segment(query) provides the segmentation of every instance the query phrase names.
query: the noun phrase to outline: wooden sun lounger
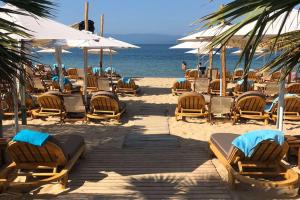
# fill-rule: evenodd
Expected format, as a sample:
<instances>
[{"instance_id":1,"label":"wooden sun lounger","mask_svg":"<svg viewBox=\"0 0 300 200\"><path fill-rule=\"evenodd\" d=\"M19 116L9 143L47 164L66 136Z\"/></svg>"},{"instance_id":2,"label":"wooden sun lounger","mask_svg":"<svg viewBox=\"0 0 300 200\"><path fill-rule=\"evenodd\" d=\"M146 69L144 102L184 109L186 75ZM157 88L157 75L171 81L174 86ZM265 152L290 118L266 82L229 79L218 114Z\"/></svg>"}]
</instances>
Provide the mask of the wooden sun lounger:
<instances>
[{"instance_id":1,"label":"wooden sun lounger","mask_svg":"<svg viewBox=\"0 0 300 200\"><path fill-rule=\"evenodd\" d=\"M244 73L244 71L242 70L235 70L233 74L233 80L237 80L242 78Z\"/></svg>"},{"instance_id":2,"label":"wooden sun lounger","mask_svg":"<svg viewBox=\"0 0 300 200\"><path fill-rule=\"evenodd\" d=\"M12 161L11 164L0 172L0 185L3 191L10 189L24 192L28 192L33 189L45 184L57 182L61 183L62 187L65 189L68 181L68 175L70 171L79 158L84 154L85 148L84 140L81 136L75 135L61 135L57 137L50 136L48 140L41 148L27 143L11 141L8 145L7 151ZM27 177L24 181L21 182L17 181L19 177Z\"/></svg>"},{"instance_id":3,"label":"wooden sun lounger","mask_svg":"<svg viewBox=\"0 0 300 200\"><path fill-rule=\"evenodd\" d=\"M62 119L65 114L62 99L59 93L49 92L48 92L41 95L37 98L37 101L40 107L41 108L32 110L32 116L35 117L42 117L59 116L62 122Z\"/></svg>"},{"instance_id":4,"label":"wooden sun lounger","mask_svg":"<svg viewBox=\"0 0 300 200\"><path fill-rule=\"evenodd\" d=\"M84 103L83 97L81 93L77 93L79 94L64 95L63 98L63 102L66 115L65 113L64 123L66 121L86 121L86 107Z\"/></svg>"},{"instance_id":5,"label":"wooden sun lounger","mask_svg":"<svg viewBox=\"0 0 300 200\"><path fill-rule=\"evenodd\" d=\"M87 114L87 119L94 119L98 120L107 119L113 119L120 120L121 115L126 111L126 106L125 104L120 102L116 94L111 92L104 91L100 91L94 94L93 95L91 101L91 112Z\"/></svg>"},{"instance_id":6,"label":"wooden sun lounger","mask_svg":"<svg viewBox=\"0 0 300 200\"><path fill-rule=\"evenodd\" d=\"M244 90L243 86L244 88L244 84L236 84L234 89L233 92L234 96L238 96L244 93L243 88ZM254 85L250 84L249 83L248 81L247 86L247 90L244 92L253 91L254 89Z\"/></svg>"},{"instance_id":7,"label":"wooden sun lounger","mask_svg":"<svg viewBox=\"0 0 300 200\"><path fill-rule=\"evenodd\" d=\"M98 87L99 91L111 91L109 79L105 77L103 78L104 77L100 77L98 80Z\"/></svg>"},{"instance_id":8,"label":"wooden sun lounger","mask_svg":"<svg viewBox=\"0 0 300 200\"><path fill-rule=\"evenodd\" d=\"M189 70L186 75L185 78L190 81L193 81L197 79L199 75L199 71L196 69L192 69L194 70Z\"/></svg>"},{"instance_id":9,"label":"wooden sun lounger","mask_svg":"<svg viewBox=\"0 0 300 200\"><path fill-rule=\"evenodd\" d=\"M228 182L233 190L237 181L258 187L269 188L278 188L282 187L297 188L299 184L299 175L294 171L285 165L282 161L282 159L288 151L288 145L286 142L281 146L272 141L263 141L256 147L253 154L248 158L238 149L232 146L231 143L239 135L227 133L218 133L212 135L209 142L210 149L218 159L226 168L228 172Z\"/></svg>"},{"instance_id":10,"label":"wooden sun lounger","mask_svg":"<svg viewBox=\"0 0 300 200\"><path fill-rule=\"evenodd\" d=\"M216 79L212 81L211 81L209 85L209 93L213 95L219 95L220 93L220 79Z\"/></svg>"},{"instance_id":11,"label":"wooden sun lounger","mask_svg":"<svg viewBox=\"0 0 300 200\"><path fill-rule=\"evenodd\" d=\"M77 70L77 68L70 68L67 70L68 78L77 80L79 78Z\"/></svg>"},{"instance_id":12,"label":"wooden sun lounger","mask_svg":"<svg viewBox=\"0 0 300 200\"><path fill-rule=\"evenodd\" d=\"M116 87L116 92L119 93L126 94L130 94L137 95L140 91L140 87L137 85L135 83L133 79L132 78L128 84L123 82L121 78L120 80L118 80Z\"/></svg>"},{"instance_id":13,"label":"wooden sun lounger","mask_svg":"<svg viewBox=\"0 0 300 200\"><path fill-rule=\"evenodd\" d=\"M262 93L254 91L249 91L251 92L246 92L239 96L235 101L234 109L233 110L233 120L234 125L240 118L252 119L259 120L264 120L266 126L267 123L268 125L269 118L269 114L265 113L264 110L266 102L265 96Z\"/></svg>"},{"instance_id":14,"label":"wooden sun lounger","mask_svg":"<svg viewBox=\"0 0 300 200\"><path fill-rule=\"evenodd\" d=\"M187 79L186 81L182 82L180 82L176 81L173 85L172 90L172 94L175 95L180 95L186 92L188 92L192 91L191 84Z\"/></svg>"},{"instance_id":15,"label":"wooden sun lounger","mask_svg":"<svg viewBox=\"0 0 300 200\"><path fill-rule=\"evenodd\" d=\"M300 83L292 83L288 85L286 89L287 93L300 95Z\"/></svg>"},{"instance_id":16,"label":"wooden sun lounger","mask_svg":"<svg viewBox=\"0 0 300 200\"><path fill-rule=\"evenodd\" d=\"M296 121L300 121L300 98L295 96L288 96L284 98L284 105L285 103L284 110L284 120ZM278 103L276 103L273 107L271 111L271 117L273 121L277 121L277 115Z\"/></svg>"},{"instance_id":17,"label":"wooden sun lounger","mask_svg":"<svg viewBox=\"0 0 300 200\"><path fill-rule=\"evenodd\" d=\"M183 117L206 117L208 116L208 112L207 112L205 99L203 95L195 92L189 92L182 94L178 99L178 103L175 112L175 117L177 121L181 119L183 119Z\"/></svg>"}]
</instances>

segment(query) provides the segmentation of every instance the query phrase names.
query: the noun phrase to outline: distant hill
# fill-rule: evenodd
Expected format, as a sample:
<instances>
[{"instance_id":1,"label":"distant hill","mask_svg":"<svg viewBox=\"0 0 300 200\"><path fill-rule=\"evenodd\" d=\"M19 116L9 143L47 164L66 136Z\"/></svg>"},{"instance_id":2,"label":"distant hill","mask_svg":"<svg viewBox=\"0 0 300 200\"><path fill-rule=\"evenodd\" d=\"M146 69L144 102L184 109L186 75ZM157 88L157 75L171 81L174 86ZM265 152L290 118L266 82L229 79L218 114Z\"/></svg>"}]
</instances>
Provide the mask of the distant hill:
<instances>
[{"instance_id":1,"label":"distant hill","mask_svg":"<svg viewBox=\"0 0 300 200\"><path fill-rule=\"evenodd\" d=\"M105 34L105 37L111 37L125 41L130 43L137 44L175 44L177 40L178 39L182 37L181 35L173 35L155 34Z\"/></svg>"}]
</instances>

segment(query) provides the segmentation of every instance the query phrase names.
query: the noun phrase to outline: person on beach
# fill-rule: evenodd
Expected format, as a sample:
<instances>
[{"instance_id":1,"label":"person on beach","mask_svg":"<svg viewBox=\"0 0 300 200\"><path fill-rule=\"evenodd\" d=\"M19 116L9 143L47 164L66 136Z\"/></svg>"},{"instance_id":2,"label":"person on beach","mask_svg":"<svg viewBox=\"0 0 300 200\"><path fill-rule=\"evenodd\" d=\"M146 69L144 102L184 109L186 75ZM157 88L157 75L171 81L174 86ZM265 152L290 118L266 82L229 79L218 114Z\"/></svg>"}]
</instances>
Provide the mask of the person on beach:
<instances>
[{"instance_id":1,"label":"person on beach","mask_svg":"<svg viewBox=\"0 0 300 200\"><path fill-rule=\"evenodd\" d=\"M182 68L183 71L186 71L187 69L187 64L184 60L182 63L181 69Z\"/></svg>"}]
</instances>

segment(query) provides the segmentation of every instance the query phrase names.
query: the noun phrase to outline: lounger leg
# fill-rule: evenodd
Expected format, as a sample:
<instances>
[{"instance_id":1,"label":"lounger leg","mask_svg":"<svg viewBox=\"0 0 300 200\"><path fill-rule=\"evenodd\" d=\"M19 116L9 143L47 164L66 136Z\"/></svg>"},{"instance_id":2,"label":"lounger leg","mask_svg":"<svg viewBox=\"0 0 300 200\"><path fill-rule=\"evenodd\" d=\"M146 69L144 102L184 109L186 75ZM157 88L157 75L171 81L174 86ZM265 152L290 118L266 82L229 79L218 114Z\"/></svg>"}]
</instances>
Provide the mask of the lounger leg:
<instances>
[{"instance_id":1,"label":"lounger leg","mask_svg":"<svg viewBox=\"0 0 300 200\"><path fill-rule=\"evenodd\" d=\"M236 187L235 183L235 179L232 173L228 170L228 182L230 189L234 190Z\"/></svg>"},{"instance_id":2,"label":"lounger leg","mask_svg":"<svg viewBox=\"0 0 300 200\"><path fill-rule=\"evenodd\" d=\"M66 189L68 181L68 174L67 174L61 179L61 183L62 189Z\"/></svg>"},{"instance_id":3,"label":"lounger leg","mask_svg":"<svg viewBox=\"0 0 300 200\"><path fill-rule=\"evenodd\" d=\"M269 121L267 117L264 121L264 125L268 125L269 123Z\"/></svg>"}]
</instances>

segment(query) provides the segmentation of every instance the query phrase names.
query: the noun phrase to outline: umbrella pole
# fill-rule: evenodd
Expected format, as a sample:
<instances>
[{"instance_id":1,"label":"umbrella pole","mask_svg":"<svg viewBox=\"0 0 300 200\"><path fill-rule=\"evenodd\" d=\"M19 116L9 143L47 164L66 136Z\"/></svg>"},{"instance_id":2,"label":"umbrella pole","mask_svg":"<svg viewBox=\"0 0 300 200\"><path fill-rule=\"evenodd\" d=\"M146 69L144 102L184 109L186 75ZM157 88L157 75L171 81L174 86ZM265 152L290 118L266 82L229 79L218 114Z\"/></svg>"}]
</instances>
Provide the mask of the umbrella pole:
<instances>
[{"instance_id":1,"label":"umbrella pole","mask_svg":"<svg viewBox=\"0 0 300 200\"><path fill-rule=\"evenodd\" d=\"M65 91L64 90L64 82L63 77L62 66L61 57L62 51L62 47L60 46L56 46L55 49L55 54L56 62L58 67L59 75L58 73L59 79L59 83L61 92Z\"/></svg>"},{"instance_id":2,"label":"umbrella pole","mask_svg":"<svg viewBox=\"0 0 300 200\"><path fill-rule=\"evenodd\" d=\"M19 88L20 92L21 102L21 109L22 121L22 125L27 125L27 121L26 104L25 102L26 98L26 89L25 84L26 86L26 81L24 65L22 64L20 65L21 69L20 73L22 80L23 78L23 83L21 83ZM23 52L24 48L24 41L21 40L20 43L20 52L21 56L24 56Z\"/></svg>"},{"instance_id":3,"label":"umbrella pole","mask_svg":"<svg viewBox=\"0 0 300 200\"><path fill-rule=\"evenodd\" d=\"M102 76L103 70L103 50L101 47L100 54L100 61L99 65L100 69L100 76ZM101 24L100 29L100 36L103 37L104 35L104 15L101 15L100 20Z\"/></svg>"},{"instance_id":4,"label":"umbrella pole","mask_svg":"<svg viewBox=\"0 0 300 200\"><path fill-rule=\"evenodd\" d=\"M221 83L220 94L222 96L226 96L226 47L224 44L221 49L221 69L222 77L220 83Z\"/></svg>"},{"instance_id":5,"label":"umbrella pole","mask_svg":"<svg viewBox=\"0 0 300 200\"><path fill-rule=\"evenodd\" d=\"M16 134L19 130L19 126L18 119L19 121L18 112L18 103L17 88L17 83L16 78L14 78L13 83L14 87L13 85L12 89L13 103L14 107L14 115L15 129Z\"/></svg>"},{"instance_id":6,"label":"umbrella pole","mask_svg":"<svg viewBox=\"0 0 300 200\"><path fill-rule=\"evenodd\" d=\"M112 70L113 72L112 63L112 50L110 47L110 64L111 78L111 86L113 89L113 82L112 77L113 73Z\"/></svg>"},{"instance_id":7,"label":"umbrella pole","mask_svg":"<svg viewBox=\"0 0 300 200\"><path fill-rule=\"evenodd\" d=\"M278 106L277 117L277 121L276 125L278 130L281 131L283 131L283 124L284 118L283 120L284 114L284 104L285 88L285 79L283 79L280 81L279 88L279 93Z\"/></svg>"},{"instance_id":8,"label":"umbrella pole","mask_svg":"<svg viewBox=\"0 0 300 200\"><path fill-rule=\"evenodd\" d=\"M211 47L209 54L209 78L208 76L209 80L212 80L212 70L213 66L212 68L213 64L213 50Z\"/></svg>"},{"instance_id":9,"label":"umbrella pole","mask_svg":"<svg viewBox=\"0 0 300 200\"><path fill-rule=\"evenodd\" d=\"M85 46L83 49L84 63L84 87L83 92L85 100L86 106L87 104L87 78L88 60L87 56L88 58L88 50Z\"/></svg>"}]
</instances>

